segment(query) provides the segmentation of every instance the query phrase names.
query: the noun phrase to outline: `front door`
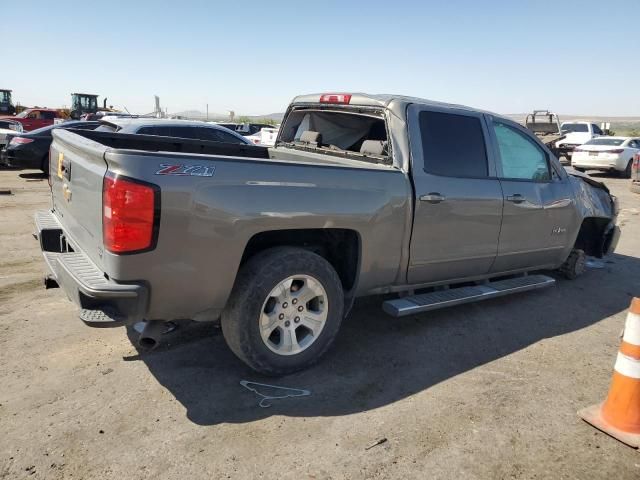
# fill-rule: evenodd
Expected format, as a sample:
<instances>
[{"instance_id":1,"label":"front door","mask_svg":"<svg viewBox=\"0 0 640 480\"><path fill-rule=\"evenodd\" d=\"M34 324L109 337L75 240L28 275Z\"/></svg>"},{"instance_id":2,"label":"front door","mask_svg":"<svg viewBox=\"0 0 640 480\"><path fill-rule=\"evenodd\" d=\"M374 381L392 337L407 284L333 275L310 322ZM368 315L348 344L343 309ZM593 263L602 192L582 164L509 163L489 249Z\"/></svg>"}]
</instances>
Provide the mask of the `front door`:
<instances>
[{"instance_id":1,"label":"front door","mask_svg":"<svg viewBox=\"0 0 640 480\"><path fill-rule=\"evenodd\" d=\"M412 172L415 189L415 206L408 275L408 282L413 284L445 281L481 275L488 273L496 257L502 216L503 196L491 152L485 144L489 134L483 115L460 109L441 109L412 104L409 108L410 141L412 152Z\"/></svg>"},{"instance_id":2,"label":"front door","mask_svg":"<svg viewBox=\"0 0 640 480\"><path fill-rule=\"evenodd\" d=\"M569 233L574 231L575 217L575 207L565 175L561 176L551 167L549 155L527 131L519 125L505 120L491 119L492 143L496 152L497 168L504 195L504 211L497 258L491 272L503 272L533 267L552 266L562 261L569 242Z\"/></svg>"}]
</instances>

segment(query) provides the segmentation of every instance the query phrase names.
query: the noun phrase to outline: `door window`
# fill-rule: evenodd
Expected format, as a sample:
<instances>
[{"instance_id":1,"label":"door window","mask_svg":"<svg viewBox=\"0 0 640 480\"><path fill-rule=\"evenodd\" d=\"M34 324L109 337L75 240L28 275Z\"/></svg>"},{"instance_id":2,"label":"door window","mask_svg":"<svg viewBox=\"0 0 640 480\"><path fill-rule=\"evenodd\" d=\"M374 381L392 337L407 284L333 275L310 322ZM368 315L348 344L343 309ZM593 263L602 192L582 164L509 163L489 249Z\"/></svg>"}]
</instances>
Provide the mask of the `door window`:
<instances>
[{"instance_id":1,"label":"door window","mask_svg":"<svg viewBox=\"0 0 640 480\"><path fill-rule=\"evenodd\" d=\"M597 125L593 124L592 125L593 133L597 135L603 135L603 131Z\"/></svg>"},{"instance_id":2,"label":"door window","mask_svg":"<svg viewBox=\"0 0 640 480\"><path fill-rule=\"evenodd\" d=\"M550 177L547 157L544 151L531 139L523 133L505 124L498 122L493 122L493 126L499 147L500 161L502 168L502 178L511 179L517 179L537 181L548 181Z\"/></svg>"},{"instance_id":3,"label":"door window","mask_svg":"<svg viewBox=\"0 0 640 480\"><path fill-rule=\"evenodd\" d=\"M422 141L425 171L431 174L452 177L463 177L484 178L488 177L488 163L482 126L479 118L472 116L426 111L422 111L419 118Z\"/></svg>"}]
</instances>

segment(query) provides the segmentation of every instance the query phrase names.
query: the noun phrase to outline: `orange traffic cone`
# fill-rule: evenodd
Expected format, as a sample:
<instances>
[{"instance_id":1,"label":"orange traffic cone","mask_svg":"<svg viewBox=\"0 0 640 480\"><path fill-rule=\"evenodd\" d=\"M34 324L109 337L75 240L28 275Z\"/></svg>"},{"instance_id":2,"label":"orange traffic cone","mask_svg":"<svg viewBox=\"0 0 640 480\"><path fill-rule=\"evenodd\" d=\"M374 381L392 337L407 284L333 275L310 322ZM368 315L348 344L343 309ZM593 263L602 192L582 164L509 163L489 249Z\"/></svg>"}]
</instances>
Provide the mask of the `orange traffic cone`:
<instances>
[{"instance_id":1,"label":"orange traffic cone","mask_svg":"<svg viewBox=\"0 0 640 480\"><path fill-rule=\"evenodd\" d=\"M640 448L640 298L634 298L631 303L625 326L623 338L615 365L613 377L608 396L604 403L595 405L584 409L578 412L579 416L592 425L624 443L635 448Z\"/></svg>"}]
</instances>

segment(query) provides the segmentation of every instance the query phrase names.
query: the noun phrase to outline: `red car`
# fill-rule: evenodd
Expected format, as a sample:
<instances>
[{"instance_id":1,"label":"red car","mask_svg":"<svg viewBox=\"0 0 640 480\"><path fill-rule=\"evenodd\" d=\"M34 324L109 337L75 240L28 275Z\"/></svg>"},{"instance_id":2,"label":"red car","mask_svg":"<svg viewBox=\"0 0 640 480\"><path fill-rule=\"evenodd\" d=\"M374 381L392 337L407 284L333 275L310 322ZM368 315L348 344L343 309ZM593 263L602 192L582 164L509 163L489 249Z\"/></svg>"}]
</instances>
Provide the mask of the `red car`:
<instances>
[{"instance_id":1,"label":"red car","mask_svg":"<svg viewBox=\"0 0 640 480\"><path fill-rule=\"evenodd\" d=\"M6 116L0 117L0 119L10 119L21 123L24 131L29 131L48 126L53 125L56 118L63 118L57 110L44 108L30 108L14 116Z\"/></svg>"}]
</instances>

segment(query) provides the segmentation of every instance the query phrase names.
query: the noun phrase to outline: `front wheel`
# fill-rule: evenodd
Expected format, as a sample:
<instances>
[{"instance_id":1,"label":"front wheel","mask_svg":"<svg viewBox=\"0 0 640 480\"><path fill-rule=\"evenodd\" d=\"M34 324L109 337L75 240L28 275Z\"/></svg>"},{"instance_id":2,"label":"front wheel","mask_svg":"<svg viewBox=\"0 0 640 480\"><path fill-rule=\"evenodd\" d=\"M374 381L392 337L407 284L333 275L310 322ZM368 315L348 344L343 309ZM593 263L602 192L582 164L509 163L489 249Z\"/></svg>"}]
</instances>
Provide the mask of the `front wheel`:
<instances>
[{"instance_id":1,"label":"front wheel","mask_svg":"<svg viewBox=\"0 0 640 480\"><path fill-rule=\"evenodd\" d=\"M624 178L631 178L632 174L632 167L633 161L631 158L627 164L626 168L625 169L622 174Z\"/></svg>"},{"instance_id":2,"label":"front wheel","mask_svg":"<svg viewBox=\"0 0 640 480\"><path fill-rule=\"evenodd\" d=\"M334 268L322 257L314 253L300 248L282 247L267 250L250 259L241 269L222 317L222 329L227 344L236 355L254 370L267 375L283 375L306 368L316 362L330 347L339 329L342 320L344 304L343 292L340 280Z\"/></svg>"},{"instance_id":3,"label":"front wheel","mask_svg":"<svg viewBox=\"0 0 640 480\"><path fill-rule=\"evenodd\" d=\"M583 274L586 268L586 256L584 251L580 249L573 249L568 257L558 270L566 279L573 280Z\"/></svg>"}]
</instances>

